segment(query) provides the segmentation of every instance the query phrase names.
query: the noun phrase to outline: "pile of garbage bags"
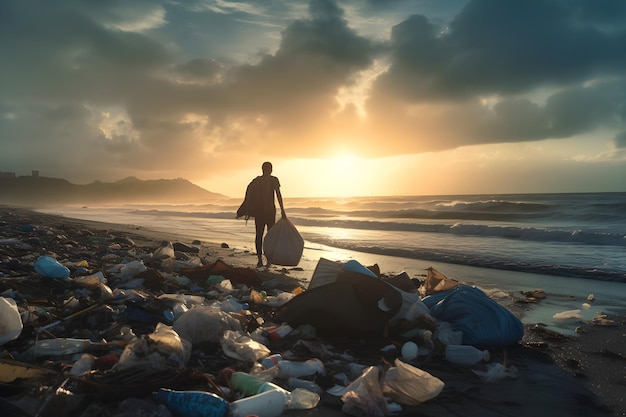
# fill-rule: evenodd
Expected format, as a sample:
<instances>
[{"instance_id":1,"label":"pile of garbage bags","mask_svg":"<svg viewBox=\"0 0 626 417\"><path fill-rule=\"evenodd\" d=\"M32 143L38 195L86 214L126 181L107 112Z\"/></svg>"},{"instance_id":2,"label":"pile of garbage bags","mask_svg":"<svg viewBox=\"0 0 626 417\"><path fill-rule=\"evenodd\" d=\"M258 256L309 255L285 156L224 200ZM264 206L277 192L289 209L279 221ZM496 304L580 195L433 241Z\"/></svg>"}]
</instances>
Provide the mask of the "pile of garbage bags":
<instances>
[{"instance_id":1,"label":"pile of garbage bags","mask_svg":"<svg viewBox=\"0 0 626 417\"><path fill-rule=\"evenodd\" d=\"M350 416L382 416L435 399L445 389L445 382L423 369L431 361L443 361L473 371L478 379L489 381L515 376L514 370L491 360L489 350L517 343L524 334L520 320L477 288L461 285L431 268L424 283L404 273L387 277L374 266L366 267L356 261L336 262L321 258L307 288L280 288L268 286L253 269L232 266L220 259L210 262L199 256L199 243L162 242L158 247L138 247L131 239L102 232L102 236L81 229L71 231L85 239L81 244L58 234L36 235L36 227L15 231L6 223L0 241L0 408L9 415L40 416L118 416L145 415L278 416L286 410L304 410L322 406L337 407Z\"/></svg>"}]
</instances>

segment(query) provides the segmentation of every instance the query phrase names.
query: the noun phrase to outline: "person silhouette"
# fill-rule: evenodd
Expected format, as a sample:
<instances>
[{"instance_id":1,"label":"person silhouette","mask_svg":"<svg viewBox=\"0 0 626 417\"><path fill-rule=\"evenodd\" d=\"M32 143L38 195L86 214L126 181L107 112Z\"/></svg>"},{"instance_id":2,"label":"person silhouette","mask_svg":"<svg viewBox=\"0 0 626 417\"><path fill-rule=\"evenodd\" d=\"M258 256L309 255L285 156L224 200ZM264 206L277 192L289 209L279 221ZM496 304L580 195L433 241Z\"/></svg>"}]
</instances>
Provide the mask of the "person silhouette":
<instances>
[{"instance_id":1,"label":"person silhouette","mask_svg":"<svg viewBox=\"0 0 626 417\"><path fill-rule=\"evenodd\" d=\"M281 211L281 217L286 218L282 195L280 189L280 183L278 178L272 175L273 167L269 161L262 164L262 175L257 177L252 181L255 183L256 195L256 205L254 213L255 223L255 244L258 260L257 267L263 267L263 261L262 257L263 253L262 245L263 241L264 233L270 229L276 223L276 209L275 200L278 200Z\"/></svg>"}]
</instances>

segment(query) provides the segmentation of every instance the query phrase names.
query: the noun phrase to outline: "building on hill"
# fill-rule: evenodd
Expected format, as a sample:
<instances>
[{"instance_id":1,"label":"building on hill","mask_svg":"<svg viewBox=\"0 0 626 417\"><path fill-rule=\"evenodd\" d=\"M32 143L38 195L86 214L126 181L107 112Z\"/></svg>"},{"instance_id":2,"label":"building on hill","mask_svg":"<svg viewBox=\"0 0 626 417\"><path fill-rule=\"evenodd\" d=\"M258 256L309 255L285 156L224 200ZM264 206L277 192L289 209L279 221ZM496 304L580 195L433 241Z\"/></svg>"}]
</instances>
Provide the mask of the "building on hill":
<instances>
[{"instance_id":1,"label":"building on hill","mask_svg":"<svg viewBox=\"0 0 626 417\"><path fill-rule=\"evenodd\" d=\"M16 176L15 172L8 172L0 171L0 178L15 178Z\"/></svg>"}]
</instances>

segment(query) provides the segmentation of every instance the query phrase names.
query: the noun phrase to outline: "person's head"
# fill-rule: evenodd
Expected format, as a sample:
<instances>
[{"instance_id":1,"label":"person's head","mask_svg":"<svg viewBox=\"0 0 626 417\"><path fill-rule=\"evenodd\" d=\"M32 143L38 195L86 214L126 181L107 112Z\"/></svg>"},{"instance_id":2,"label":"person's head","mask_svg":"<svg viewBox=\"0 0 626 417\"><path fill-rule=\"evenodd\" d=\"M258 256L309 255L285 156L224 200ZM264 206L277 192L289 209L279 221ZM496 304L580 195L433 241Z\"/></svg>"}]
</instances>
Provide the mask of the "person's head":
<instances>
[{"instance_id":1,"label":"person's head","mask_svg":"<svg viewBox=\"0 0 626 417\"><path fill-rule=\"evenodd\" d=\"M269 162L264 162L262 165L262 171L264 175L268 175L272 173L272 164Z\"/></svg>"}]
</instances>

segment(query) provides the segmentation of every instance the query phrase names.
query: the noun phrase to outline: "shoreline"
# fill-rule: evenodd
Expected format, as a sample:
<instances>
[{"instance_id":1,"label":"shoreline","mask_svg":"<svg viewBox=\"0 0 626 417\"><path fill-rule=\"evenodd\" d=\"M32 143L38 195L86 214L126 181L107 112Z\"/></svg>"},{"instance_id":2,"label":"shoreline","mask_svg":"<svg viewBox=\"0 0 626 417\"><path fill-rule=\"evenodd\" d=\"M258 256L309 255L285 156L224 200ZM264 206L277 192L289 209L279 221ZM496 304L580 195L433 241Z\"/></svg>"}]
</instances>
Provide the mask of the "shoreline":
<instances>
[{"instance_id":1,"label":"shoreline","mask_svg":"<svg viewBox=\"0 0 626 417\"><path fill-rule=\"evenodd\" d=\"M623 391L626 375L626 318L622 315L607 317L611 322L600 323L594 322L581 323L577 337L560 336L541 332L531 326L527 326L522 344L543 355L548 355L558 367L583 387L587 388L596 395L600 406L597 415L626 415L626 407L623 396ZM139 246L150 246L157 247L161 241L179 241L189 243L189 235L153 230L139 226L78 219L37 212L30 209L0 206L3 221L7 212L12 212L27 223L58 227L69 225L82 228L115 231L127 236ZM306 285L311 276L319 258L315 259L316 249L309 248L307 254L303 256L303 263L297 267L273 267L255 269L260 278L265 282L287 290ZM219 259L235 267L253 267L257 256L247 247L222 247L221 243L202 241L200 247L202 256L212 260ZM359 261L366 265L372 265L372 257L359 257ZM537 414L535 410L530 412L537 415L562 415L558 413ZM427 412L427 404L423 404L419 410ZM517 305L522 309L534 306ZM386 273L391 272L381 268L381 272ZM602 407L611 410L608 414ZM470 412L468 416L475 415Z\"/></svg>"}]
</instances>

